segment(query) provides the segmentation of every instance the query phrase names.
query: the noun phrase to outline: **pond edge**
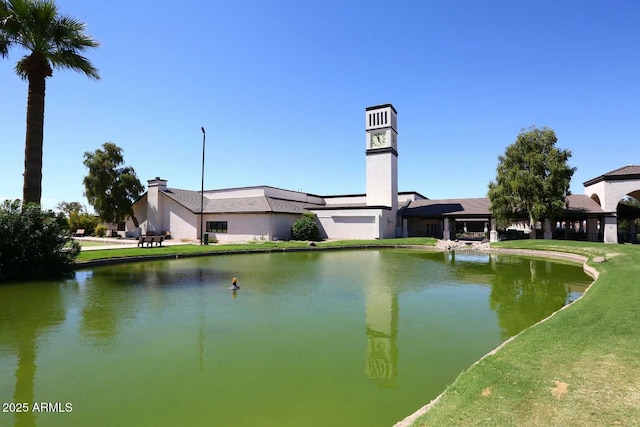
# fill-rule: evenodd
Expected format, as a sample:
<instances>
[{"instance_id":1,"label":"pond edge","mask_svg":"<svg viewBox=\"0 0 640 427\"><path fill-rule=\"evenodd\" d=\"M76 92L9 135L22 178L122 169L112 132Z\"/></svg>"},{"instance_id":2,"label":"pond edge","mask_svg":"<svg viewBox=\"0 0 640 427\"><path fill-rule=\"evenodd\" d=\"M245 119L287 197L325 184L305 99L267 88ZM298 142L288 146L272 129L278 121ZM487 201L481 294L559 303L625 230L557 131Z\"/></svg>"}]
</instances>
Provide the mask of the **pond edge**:
<instances>
[{"instance_id":1,"label":"pond edge","mask_svg":"<svg viewBox=\"0 0 640 427\"><path fill-rule=\"evenodd\" d=\"M491 253L510 254L524 256L530 256L542 258L548 258L571 261L571 262L582 263L583 271L594 279L592 283L586 288L582 295L570 304L565 305L545 318L541 320L508 339L492 350L483 356L466 369L459 375L463 375L486 358L495 354L526 331L550 319L558 313L570 307L587 293L596 282L600 273L593 267L587 264L589 258L581 255L570 253L539 250L525 250L521 249L493 248L483 252ZM453 383L446 387L444 391L442 392L428 403L413 413L396 423L393 427L409 427L419 418L430 410L441 398L444 394L457 380Z\"/></svg>"},{"instance_id":2,"label":"pond edge","mask_svg":"<svg viewBox=\"0 0 640 427\"><path fill-rule=\"evenodd\" d=\"M361 245L332 246L328 247L315 246L294 248L254 248L248 249L218 250L207 252L203 252L183 254L163 254L119 257L109 258L87 261L75 262L74 269L81 269L102 266L126 263L158 260L177 259L198 257L224 255L259 253L300 252L339 250L376 249L417 249L436 252L443 252L445 251L434 246L422 245L376 245L365 244Z\"/></svg>"}]
</instances>

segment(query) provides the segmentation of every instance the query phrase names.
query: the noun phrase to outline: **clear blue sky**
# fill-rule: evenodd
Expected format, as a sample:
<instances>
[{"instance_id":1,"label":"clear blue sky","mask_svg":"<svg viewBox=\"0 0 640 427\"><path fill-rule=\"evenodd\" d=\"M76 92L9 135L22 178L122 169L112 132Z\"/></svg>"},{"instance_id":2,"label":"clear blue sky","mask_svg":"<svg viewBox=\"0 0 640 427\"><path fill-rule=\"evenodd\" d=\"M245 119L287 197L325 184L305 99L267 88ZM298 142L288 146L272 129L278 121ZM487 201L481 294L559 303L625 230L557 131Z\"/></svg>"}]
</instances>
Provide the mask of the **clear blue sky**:
<instances>
[{"instance_id":1,"label":"clear blue sky","mask_svg":"<svg viewBox=\"0 0 640 427\"><path fill-rule=\"evenodd\" d=\"M103 77L98 83L72 71L58 70L47 81L44 139L43 206L52 208L60 201L83 201L83 154L110 140L123 148L127 164L134 167L142 182L160 175L171 187L200 190L203 125L207 132L205 189L268 185L323 195L365 192L365 155L364 110L368 106L391 102L398 111L399 190L420 192L430 198L483 197L495 173L498 158L522 129L533 125L555 129L559 147L572 150L571 165L578 167L570 189L583 194L583 181L628 164L640 164L640 24L640 0L580 1L359 1L220 1L188 0L180 3L158 0L91 2L84 0L57 0L60 10L87 23L87 31L102 44L87 55ZM25 52L15 51L0 62L0 199L21 198L27 85L14 74L13 65Z\"/></svg>"}]
</instances>

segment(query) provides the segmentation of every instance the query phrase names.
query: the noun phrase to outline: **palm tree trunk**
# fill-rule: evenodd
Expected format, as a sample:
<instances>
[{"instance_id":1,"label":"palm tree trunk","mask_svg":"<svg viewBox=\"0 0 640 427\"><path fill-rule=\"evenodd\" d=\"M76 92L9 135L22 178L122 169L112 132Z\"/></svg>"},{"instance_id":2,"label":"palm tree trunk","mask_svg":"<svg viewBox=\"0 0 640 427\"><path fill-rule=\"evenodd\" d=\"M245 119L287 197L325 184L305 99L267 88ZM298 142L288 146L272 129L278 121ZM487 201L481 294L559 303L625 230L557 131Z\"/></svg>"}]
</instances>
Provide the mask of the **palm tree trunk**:
<instances>
[{"instance_id":1,"label":"palm tree trunk","mask_svg":"<svg viewBox=\"0 0 640 427\"><path fill-rule=\"evenodd\" d=\"M25 164L23 194L23 204L34 202L40 204L41 200L42 170L43 136L46 78L51 75L52 71L46 59L42 56L34 53L28 59L25 64L28 71L28 79L29 83L28 94L25 151Z\"/></svg>"}]
</instances>

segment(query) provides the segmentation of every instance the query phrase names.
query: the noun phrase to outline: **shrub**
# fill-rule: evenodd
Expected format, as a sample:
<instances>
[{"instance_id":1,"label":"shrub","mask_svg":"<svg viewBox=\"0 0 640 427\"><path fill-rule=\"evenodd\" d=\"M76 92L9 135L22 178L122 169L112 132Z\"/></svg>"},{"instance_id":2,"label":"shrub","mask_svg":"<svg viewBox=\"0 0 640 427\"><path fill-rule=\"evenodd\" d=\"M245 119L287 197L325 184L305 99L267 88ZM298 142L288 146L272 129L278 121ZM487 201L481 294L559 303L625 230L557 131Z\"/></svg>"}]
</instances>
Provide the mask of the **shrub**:
<instances>
[{"instance_id":1,"label":"shrub","mask_svg":"<svg viewBox=\"0 0 640 427\"><path fill-rule=\"evenodd\" d=\"M319 241L319 229L317 224L315 220L315 215L311 213L303 213L303 216L294 223L292 227L292 236L293 240L304 240Z\"/></svg>"},{"instance_id":2,"label":"shrub","mask_svg":"<svg viewBox=\"0 0 640 427\"><path fill-rule=\"evenodd\" d=\"M105 225L101 224L95 227L95 232L96 236L101 237L105 237L107 233L107 228Z\"/></svg>"},{"instance_id":3,"label":"shrub","mask_svg":"<svg viewBox=\"0 0 640 427\"><path fill-rule=\"evenodd\" d=\"M75 211L70 213L68 221L69 227L69 231L72 233L79 229L85 229L85 235L90 235L94 234L96 228L100 221L99 217L85 213Z\"/></svg>"},{"instance_id":4,"label":"shrub","mask_svg":"<svg viewBox=\"0 0 640 427\"><path fill-rule=\"evenodd\" d=\"M42 211L39 205L30 203L23 207L19 200L7 201L0 205L0 274L0 281L56 278L65 276L71 272L76 257L80 250L80 246L68 235L66 220L62 214L57 215L52 211Z\"/></svg>"}]
</instances>

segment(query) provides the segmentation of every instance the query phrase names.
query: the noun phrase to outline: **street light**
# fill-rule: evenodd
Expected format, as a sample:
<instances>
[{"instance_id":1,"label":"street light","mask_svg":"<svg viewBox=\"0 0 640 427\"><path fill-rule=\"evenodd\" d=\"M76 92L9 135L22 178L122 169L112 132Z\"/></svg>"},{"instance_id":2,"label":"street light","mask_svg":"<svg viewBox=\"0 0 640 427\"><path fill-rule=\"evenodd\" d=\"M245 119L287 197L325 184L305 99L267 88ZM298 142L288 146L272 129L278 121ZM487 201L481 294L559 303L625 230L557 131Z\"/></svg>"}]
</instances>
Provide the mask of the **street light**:
<instances>
[{"instance_id":1,"label":"street light","mask_svg":"<svg viewBox=\"0 0 640 427\"><path fill-rule=\"evenodd\" d=\"M200 228L201 234L200 245L203 245L204 241L203 215L204 197L204 176L205 154L205 147L206 133L204 127L200 127L203 135L202 156L202 162L201 185L201 209Z\"/></svg>"}]
</instances>

